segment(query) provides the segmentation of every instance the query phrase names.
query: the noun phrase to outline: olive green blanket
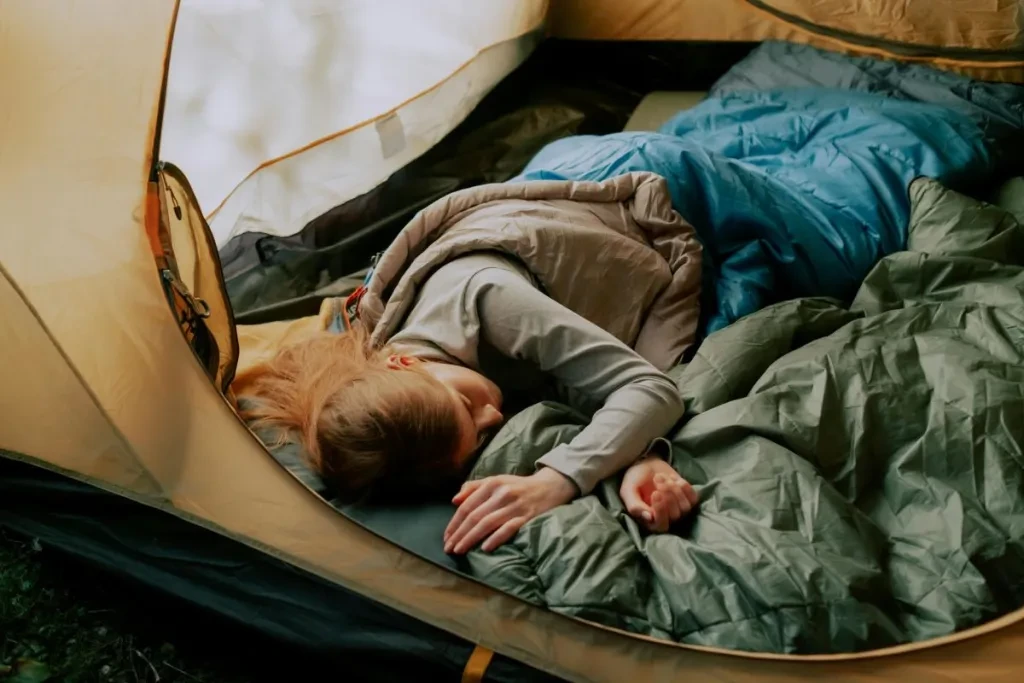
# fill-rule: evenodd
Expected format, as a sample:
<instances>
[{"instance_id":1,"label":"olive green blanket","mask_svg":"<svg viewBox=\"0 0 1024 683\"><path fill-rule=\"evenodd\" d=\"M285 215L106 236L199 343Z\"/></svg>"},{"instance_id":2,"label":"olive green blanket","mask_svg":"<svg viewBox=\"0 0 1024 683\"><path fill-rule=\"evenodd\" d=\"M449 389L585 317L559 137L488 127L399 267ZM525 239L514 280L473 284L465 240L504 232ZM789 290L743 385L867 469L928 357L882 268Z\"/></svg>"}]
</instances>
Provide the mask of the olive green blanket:
<instances>
[{"instance_id":1,"label":"olive green blanket","mask_svg":"<svg viewBox=\"0 0 1024 683\"><path fill-rule=\"evenodd\" d=\"M529 522L513 541L491 553L472 551L468 560L474 575L499 588L562 613L645 634L694 644L760 651L813 653L861 650L939 636L983 623L1024 603L1024 180L1011 181L987 204L953 193L931 180L918 179L910 190L912 213L907 250L887 256L870 272L850 306L823 299L790 300L748 316L706 339L690 363L672 370L689 410L673 434L672 464L701 492L699 512L666 535L647 535L625 512L612 479L590 495ZM534 460L581 429L584 419L559 405L535 405L512 419L487 448L472 476L531 472Z\"/></svg>"}]
</instances>

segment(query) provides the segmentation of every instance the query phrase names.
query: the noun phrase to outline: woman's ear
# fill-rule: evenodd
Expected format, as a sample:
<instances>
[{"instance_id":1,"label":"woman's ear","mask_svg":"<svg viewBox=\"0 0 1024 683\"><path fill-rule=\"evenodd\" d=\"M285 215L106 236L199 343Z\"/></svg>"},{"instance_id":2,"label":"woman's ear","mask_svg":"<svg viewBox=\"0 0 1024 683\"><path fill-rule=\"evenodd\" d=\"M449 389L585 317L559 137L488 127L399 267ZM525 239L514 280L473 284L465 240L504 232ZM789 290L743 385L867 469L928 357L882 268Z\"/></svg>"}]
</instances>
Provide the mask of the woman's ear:
<instances>
[{"instance_id":1,"label":"woman's ear","mask_svg":"<svg viewBox=\"0 0 1024 683\"><path fill-rule=\"evenodd\" d=\"M405 369L417 362L417 359L411 358L410 357L396 354L393 354L387 357L386 366L390 369Z\"/></svg>"}]
</instances>

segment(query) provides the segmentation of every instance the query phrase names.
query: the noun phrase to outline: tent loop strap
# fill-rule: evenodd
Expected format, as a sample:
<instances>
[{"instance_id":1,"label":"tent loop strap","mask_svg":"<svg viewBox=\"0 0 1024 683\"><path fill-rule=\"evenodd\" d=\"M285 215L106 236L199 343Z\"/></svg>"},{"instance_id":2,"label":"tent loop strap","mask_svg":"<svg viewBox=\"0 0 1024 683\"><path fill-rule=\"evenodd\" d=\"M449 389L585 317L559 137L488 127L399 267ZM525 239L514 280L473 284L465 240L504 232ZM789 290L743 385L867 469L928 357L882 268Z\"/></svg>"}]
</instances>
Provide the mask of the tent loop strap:
<instances>
[{"instance_id":1,"label":"tent loop strap","mask_svg":"<svg viewBox=\"0 0 1024 683\"><path fill-rule=\"evenodd\" d=\"M481 683L495 652L491 650L476 644L465 666L461 679L461 683Z\"/></svg>"}]
</instances>

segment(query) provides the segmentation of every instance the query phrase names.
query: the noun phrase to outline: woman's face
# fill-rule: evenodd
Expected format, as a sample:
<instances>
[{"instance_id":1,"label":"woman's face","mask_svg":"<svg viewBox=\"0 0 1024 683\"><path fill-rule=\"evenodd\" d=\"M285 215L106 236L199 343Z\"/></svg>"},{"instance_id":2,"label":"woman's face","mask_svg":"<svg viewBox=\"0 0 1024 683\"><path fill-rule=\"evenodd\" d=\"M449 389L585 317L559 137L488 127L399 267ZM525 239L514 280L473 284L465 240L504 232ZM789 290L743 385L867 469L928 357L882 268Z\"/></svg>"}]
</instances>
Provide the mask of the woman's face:
<instances>
[{"instance_id":1,"label":"woman's face","mask_svg":"<svg viewBox=\"0 0 1024 683\"><path fill-rule=\"evenodd\" d=\"M460 424L461 441L453 457L459 467L465 465L479 450L484 443L502 423L502 394L496 384L479 373L462 366L436 362L422 362L416 364L448 389ZM394 365L408 367L410 360L406 358L393 357L388 361Z\"/></svg>"},{"instance_id":2,"label":"woman's face","mask_svg":"<svg viewBox=\"0 0 1024 683\"><path fill-rule=\"evenodd\" d=\"M454 457L456 464L461 467L472 458L503 421L501 392L497 385L479 373L462 366L431 362L423 364L422 368L449 389L461 427L462 439Z\"/></svg>"}]
</instances>

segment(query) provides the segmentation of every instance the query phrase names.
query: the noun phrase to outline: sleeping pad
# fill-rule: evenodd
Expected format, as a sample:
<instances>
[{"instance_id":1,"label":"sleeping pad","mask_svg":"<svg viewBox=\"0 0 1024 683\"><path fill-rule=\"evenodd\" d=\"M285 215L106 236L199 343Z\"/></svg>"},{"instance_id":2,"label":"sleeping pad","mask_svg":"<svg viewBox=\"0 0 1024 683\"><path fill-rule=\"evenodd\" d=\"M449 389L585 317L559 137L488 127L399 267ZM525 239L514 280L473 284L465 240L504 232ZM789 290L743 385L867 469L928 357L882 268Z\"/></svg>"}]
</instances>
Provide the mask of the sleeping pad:
<instances>
[{"instance_id":1,"label":"sleeping pad","mask_svg":"<svg viewBox=\"0 0 1024 683\"><path fill-rule=\"evenodd\" d=\"M983 623L1024 604L1024 203L1024 180L1014 180L996 195L1006 208L970 199L924 177L910 184L907 249L887 255L870 270L849 306L830 298L804 298L773 304L707 337L690 363L670 370L688 407L685 418L671 435L671 463L701 494L699 511L666 534L647 534L626 513L618 495L619 477L606 480L592 493L530 521L512 541L488 554L476 549L468 554L470 572L487 583L550 610L647 635L698 645L767 652L814 653L858 651L940 636ZM587 419L555 403L539 403L513 417L486 448L470 476L533 472L533 461L578 432Z\"/></svg>"},{"instance_id":2,"label":"sleeping pad","mask_svg":"<svg viewBox=\"0 0 1024 683\"><path fill-rule=\"evenodd\" d=\"M545 146L511 182L542 179L601 180L629 171L652 171L667 178L675 209L695 227L704 248L705 276L701 332L712 332L775 301L804 296L826 296L848 300L878 258L904 248L909 215L907 188L913 179L924 174L960 191L971 191L1002 177L1008 165L1020 161L1012 143L1023 143L1024 107L1010 104L992 114L983 109L898 98L879 93L823 88L779 88L758 91L720 88L698 106L675 115L656 132L626 132L600 136L577 136L560 139Z\"/></svg>"}]
</instances>

